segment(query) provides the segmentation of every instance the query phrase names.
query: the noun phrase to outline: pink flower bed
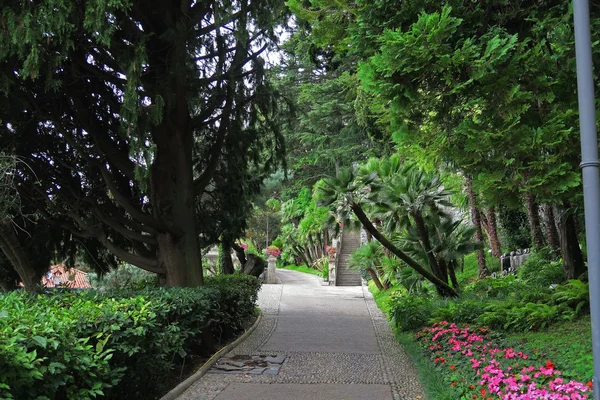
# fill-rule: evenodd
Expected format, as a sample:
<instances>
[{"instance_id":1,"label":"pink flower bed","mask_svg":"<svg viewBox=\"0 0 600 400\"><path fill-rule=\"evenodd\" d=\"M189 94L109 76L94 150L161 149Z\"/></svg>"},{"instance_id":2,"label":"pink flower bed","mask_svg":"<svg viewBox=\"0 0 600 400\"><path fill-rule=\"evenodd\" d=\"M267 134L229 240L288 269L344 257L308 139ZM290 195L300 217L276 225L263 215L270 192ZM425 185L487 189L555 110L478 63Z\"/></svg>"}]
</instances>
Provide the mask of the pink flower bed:
<instances>
[{"instance_id":1,"label":"pink flower bed","mask_svg":"<svg viewBox=\"0 0 600 400\"><path fill-rule=\"evenodd\" d=\"M542 399L567 400L588 399L593 386L591 382L585 383L563 379L560 372L551 361L543 359L539 352L529 355L512 347L502 346L499 336L485 328L458 327L455 323L441 322L417 332L417 339L427 349L436 365L443 370L445 379L461 393L461 398L479 399L526 400Z\"/></svg>"}]
</instances>

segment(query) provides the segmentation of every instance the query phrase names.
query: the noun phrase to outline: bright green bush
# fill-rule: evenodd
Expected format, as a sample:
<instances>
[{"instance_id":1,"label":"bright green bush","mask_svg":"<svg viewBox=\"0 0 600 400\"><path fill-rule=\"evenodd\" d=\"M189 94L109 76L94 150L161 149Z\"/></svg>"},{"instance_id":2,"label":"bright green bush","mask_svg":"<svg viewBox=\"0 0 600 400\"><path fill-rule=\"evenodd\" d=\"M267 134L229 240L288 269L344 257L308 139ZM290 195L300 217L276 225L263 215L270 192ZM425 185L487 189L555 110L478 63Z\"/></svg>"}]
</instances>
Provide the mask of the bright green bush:
<instances>
[{"instance_id":1,"label":"bright green bush","mask_svg":"<svg viewBox=\"0 0 600 400\"><path fill-rule=\"evenodd\" d=\"M564 305L551 305L536 303L525 303L510 301L492 303L487 306L484 313L476 320L479 325L501 330L519 332L533 331L545 328L557 322L572 320L575 316L574 310Z\"/></svg>"},{"instance_id":2,"label":"bright green bush","mask_svg":"<svg viewBox=\"0 0 600 400\"><path fill-rule=\"evenodd\" d=\"M399 296L392 296L389 301L389 307L390 311L389 316L393 325L394 325L401 331L409 331L419 329L427 325L432 314L436 308L432 300L422 297L397 295Z\"/></svg>"},{"instance_id":3,"label":"bright green bush","mask_svg":"<svg viewBox=\"0 0 600 400\"><path fill-rule=\"evenodd\" d=\"M105 345L109 337L102 333L87 332L83 334L78 325L79 321L94 312L95 304L68 293L54 296L49 295L32 297L24 293L14 292L0 297L0 377L0 399L30 399L45 398L85 399L104 394L105 390L116 384L123 377L123 370L110 362L115 349Z\"/></svg>"},{"instance_id":4,"label":"bright green bush","mask_svg":"<svg viewBox=\"0 0 600 400\"><path fill-rule=\"evenodd\" d=\"M468 299L460 299L456 301L448 301L447 305L439 307L432 312L432 316L429 320L430 323L436 322L447 321L470 324L474 323L477 319L484 311L488 303L479 301L475 301Z\"/></svg>"},{"instance_id":5,"label":"bright green bush","mask_svg":"<svg viewBox=\"0 0 600 400\"><path fill-rule=\"evenodd\" d=\"M589 291L589 284L578 280L569 280L568 282L555 288L554 292L551 297L554 304L565 304L574 310L577 315L588 314L590 306Z\"/></svg>"},{"instance_id":6,"label":"bright green bush","mask_svg":"<svg viewBox=\"0 0 600 400\"><path fill-rule=\"evenodd\" d=\"M523 291L525 284L513 275L505 275L507 276L491 277L480 279L465 287L464 291L467 293L472 293L480 297L505 298L516 291Z\"/></svg>"},{"instance_id":7,"label":"bright green bush","mask_svg":"<svg viewBox=\"0 0 600 400\"><path fill-rule=\"evenodd\" d=\"M255 312L254 305L259 287L258 279L245 274L208 279L206 286L198 288L147 289L140 291L127 290L104 292L61 293L31 297L25 293L12 293L0 297L0 398L13 399L87 399L104 395L110 398L128 399L151 398L156 395L170 370L188 354L210 352L215 343L241 331L248 320Z\"/></svg>"},{"instance_id":8,"label":"bright green bush","mask_svg":"<svg viewBox=\"0 0 600 400\"><path fill-rule=\"evenodd\" d=\"M554 261L550 260L548 255L544 252L537 253L533 253L519 268L518 273L519 278L526 281L531 285L542 287L548 287L553 284L558 284L565 281L564 272L564 268L561 261L557 260Z\"/></svg>"}]
</instances>

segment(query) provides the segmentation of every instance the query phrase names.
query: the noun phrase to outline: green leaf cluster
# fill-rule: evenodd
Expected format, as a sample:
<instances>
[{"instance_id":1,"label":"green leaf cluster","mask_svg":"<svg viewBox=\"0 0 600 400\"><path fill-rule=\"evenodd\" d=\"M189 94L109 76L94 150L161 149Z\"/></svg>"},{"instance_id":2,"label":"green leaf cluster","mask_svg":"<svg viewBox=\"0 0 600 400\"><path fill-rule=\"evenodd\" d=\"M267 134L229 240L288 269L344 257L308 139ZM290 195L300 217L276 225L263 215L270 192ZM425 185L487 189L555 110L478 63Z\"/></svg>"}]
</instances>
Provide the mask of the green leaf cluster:
<instances>
[{"instance_id":1,"label":"green leaf cluster","mask_svg":"<svg viewBox=\"0 0 600 400\"><path fill-rule=\"evenodd\" d=\"M87 399L103 396L110 398L148 398L163 389L164 375L188 354L212 350L210 341L227 339L243 330L245 322L256 313L254 306L260 283L253 277L243 275L209 279L205 287L197 288L149 289L141 291L122 291L43 294L33 297L21 292L13 292L0 297L0 398L15 399L56 398Z\"/></svg>"}]
</instances>

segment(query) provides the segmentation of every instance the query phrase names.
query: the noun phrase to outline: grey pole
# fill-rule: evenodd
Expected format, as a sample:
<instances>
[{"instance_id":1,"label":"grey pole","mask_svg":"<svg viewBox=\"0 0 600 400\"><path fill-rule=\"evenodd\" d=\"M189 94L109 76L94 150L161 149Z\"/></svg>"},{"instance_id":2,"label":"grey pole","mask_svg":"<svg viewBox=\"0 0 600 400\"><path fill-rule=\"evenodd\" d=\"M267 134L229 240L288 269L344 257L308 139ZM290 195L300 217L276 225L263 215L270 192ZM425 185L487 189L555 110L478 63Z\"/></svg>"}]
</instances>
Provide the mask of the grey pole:
<instances>
[{"instance_id":1,"label":"grey pole","mask_svg":"<svg viewBox=\"0 0 600 400\"><path fill-rule=\"evenodd\" d=\"M588 0L573 0L575 33L577 74L582 160L581 165L583 178L586 237L591 308L592 340L594 367L593 385L594 389L593 400L600 400L600 325L600 182L596 122L595 103L590 30L589 7Z\"/></svg>"}]
</instances>

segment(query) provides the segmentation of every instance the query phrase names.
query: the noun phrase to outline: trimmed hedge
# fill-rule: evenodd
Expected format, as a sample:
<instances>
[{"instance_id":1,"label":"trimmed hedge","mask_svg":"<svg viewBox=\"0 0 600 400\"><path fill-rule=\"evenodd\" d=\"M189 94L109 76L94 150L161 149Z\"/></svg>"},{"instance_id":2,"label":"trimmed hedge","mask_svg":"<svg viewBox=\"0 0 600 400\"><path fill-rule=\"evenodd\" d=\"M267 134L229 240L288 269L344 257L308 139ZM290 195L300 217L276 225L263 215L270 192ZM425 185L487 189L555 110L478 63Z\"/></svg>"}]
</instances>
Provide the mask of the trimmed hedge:
<instances>
[{"instance_id":1,"label":"trimmed hedge","mask_svg":"<svg viewBox=\"0 0 600 400\"><path fill-rule=\"evenodd\" d=\"M163 387L166 375L189 354L208 354L214 351L216 343L226 340L243 331L245 323L255 315L255 304L260 284L256 278L245 275L234 275L207 279L206 286L197 288L163 288L128 291L61 293L31 296L23 292L13 292L0 297L0 399L88 399L97 397L118 398L154 398Z\"/></svg>"}]
</instances>

